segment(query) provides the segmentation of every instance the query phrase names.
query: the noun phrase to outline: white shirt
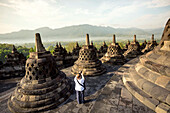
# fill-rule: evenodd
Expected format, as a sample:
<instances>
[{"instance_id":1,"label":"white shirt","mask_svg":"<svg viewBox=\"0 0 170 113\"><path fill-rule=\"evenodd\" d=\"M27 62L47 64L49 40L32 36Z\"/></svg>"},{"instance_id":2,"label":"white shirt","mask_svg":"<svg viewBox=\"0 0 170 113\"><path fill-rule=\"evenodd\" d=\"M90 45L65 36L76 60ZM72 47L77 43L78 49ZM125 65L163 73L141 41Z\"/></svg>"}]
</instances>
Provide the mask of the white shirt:
<instances>
[{"instance_id":1,"label":"white shirt","mask_svg":"<svg viewBox=\"0 0 170 113\"><path fill-rule=\"evenodd\" d=\"M75 81L75 89L76 91L83 91L84 90L84 87L80 85L81 84L84 85L84 77L83 74L81 74L82 75L82 78L81 79L77 79L77 74L76 77L74 78L74 81ZM77 81L78 80L78 82ZM78 82L79 82L79 83ZM80 84L79 83L80 83Z\"/></svg>"}]
</instances>

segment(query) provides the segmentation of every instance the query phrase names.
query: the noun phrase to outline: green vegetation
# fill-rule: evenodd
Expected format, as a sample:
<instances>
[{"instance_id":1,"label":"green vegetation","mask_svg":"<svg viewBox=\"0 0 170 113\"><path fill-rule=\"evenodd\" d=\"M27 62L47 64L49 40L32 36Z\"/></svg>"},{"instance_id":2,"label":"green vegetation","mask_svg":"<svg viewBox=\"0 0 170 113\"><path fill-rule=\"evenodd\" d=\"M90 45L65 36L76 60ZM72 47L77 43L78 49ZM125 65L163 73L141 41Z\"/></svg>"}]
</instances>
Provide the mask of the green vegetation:
<instances>
[{"instance_id":1,"label":"green vegetation","mask_svg":"<svg viewBox=\"0 0 170 113\"><path fill-rule=\"evenodd\" d=\"M12 46L14 45L10 44L0 44L0 61L5 62L5 58L7 54L10 54L12 50ZM18 51L19 52L24 54L24 56L28 56L29 55L29 51L30 49L25 47L19 46L17 47L16 47Z\"/></svg>"},{"instance_id":2,"label":"green vegetation","mask_svg":"<svg viewBox=\"0 0 170 113\"><path fill-rule=\"evenodd\" d=\"M10 53L12 49L12 45L10 44L0 44L0 61L5 61L5 56Z\"/></svg>"},{"instance_id":3,"label":"green vegetation","mask_svg":"<svg viewBox=\"0 0 170 113\"><path fill-rule=\"evenodd\" d=\"M31 52L35 52L35 48L34 43L30 43L28 44L20 45L16 46L16 50L17 48L18 52L22 52L26 58L29 58L29 53ZM10 44L0 44L0 61L4 62L5 60L6 55L10 53L11 53L12 49L12 46L14 45ZM66 48L67 52L72 52L73 48L76 47L76 42L61 42L62 46ZM45 42L43 43L46 48L46 50L51 52L53 54L55 47L56 43L54 42ZM94 41L93 43L95 47L99 50L99 48L103 45L103 41ZM125 45L126 45L127 41L128 40L122 40L118 41L119 44L122 49ZM82 41L77 43L79 43L79 46L81 46L85 44L85 43L86 42ZM108 46L112 41L110 40L106 40L108 41L105 41ZM141 44L142 44L144 40L138 40L141 46ZM158 44L160 40L157 40Z\"/></svg>"},{"instance_id":4,"label":"green vegetation","mask_svg":"<svg viewBox=\"0 0 170 113\"><path fill-rule=\"evenodd\" d=\"M55 47L53 46L49 46L46 50L51 52L51 54L53 54Z\"/></svg>"}]
</instances>

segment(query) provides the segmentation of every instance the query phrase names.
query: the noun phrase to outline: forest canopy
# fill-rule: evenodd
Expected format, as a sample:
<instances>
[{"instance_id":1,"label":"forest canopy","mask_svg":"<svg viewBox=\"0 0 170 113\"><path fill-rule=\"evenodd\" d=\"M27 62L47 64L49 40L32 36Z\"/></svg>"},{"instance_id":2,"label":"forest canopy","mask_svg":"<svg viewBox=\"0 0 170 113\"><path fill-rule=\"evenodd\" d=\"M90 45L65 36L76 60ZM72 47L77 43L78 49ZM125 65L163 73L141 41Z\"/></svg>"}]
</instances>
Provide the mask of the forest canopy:
<instances>
[{"instance_id":1,"label":"forest canopy","mask_svg":"<svg viewBox=\"0 0 170 113\"><path fill-rule=\"evenodd\" d=\"M28 43L16 46L16 50L17 48L18 52L23 53L26 58L30 57L29 56L30 51L31 52L35 52L35 48L34 43L26 44ZM13 44L0 44L0 61L5 62L5 59L6 55L11 53ZM73 48L76 46L76 42L61 42L61 45L66 48L67 52L72 52ZM51 42L47 42L49 43L44 43L45 46L47 51L49 51L53 54L55 48L55 44L57 43ZM103 41L94 41L93 43L95 47L99 50L99 48L103 45ZM120 41L118 41L119 44L121 48L123 48L127 42L127 39L126 41L124 40ZM85 44L85 43L86 42L82 41L77 43L79 43L79 46L81 46ZM108 45L113 41L106 41L106 44ZM139 40L140 46L144 40ZM161 40L157 40L158 43Z\"/></svg>"}]
</instances>

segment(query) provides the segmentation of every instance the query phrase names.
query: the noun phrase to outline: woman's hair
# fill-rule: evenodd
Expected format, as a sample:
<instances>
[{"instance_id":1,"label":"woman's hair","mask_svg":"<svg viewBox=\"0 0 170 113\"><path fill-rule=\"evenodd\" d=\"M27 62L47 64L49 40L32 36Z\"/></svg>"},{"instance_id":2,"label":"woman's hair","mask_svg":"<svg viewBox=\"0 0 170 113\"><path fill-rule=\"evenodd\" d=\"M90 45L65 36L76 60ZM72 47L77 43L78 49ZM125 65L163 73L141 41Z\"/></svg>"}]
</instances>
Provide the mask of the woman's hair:
<instances>
[{"instance_id":1,"label":"woman's hair","mask_svg":"<svg viewBox=\"0 0 170 113\"><path fill-rule=\"evenodd\" d=\"M77 79L80 79L81 78L81 74L79 73L78 72Z\"/></svg>"}]
</instances>

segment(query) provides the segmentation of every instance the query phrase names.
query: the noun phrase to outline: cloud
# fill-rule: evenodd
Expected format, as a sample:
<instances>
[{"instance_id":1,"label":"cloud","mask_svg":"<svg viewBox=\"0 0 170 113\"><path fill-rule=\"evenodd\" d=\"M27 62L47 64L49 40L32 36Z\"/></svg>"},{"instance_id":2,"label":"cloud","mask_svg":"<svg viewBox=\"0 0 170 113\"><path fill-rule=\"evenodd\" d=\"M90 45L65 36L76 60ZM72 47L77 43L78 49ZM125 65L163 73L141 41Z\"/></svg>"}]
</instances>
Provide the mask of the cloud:
<instances>
[{"instance_id":1,"label":"cloud","mask_svg":"<svg viewBox=\"0 0 170 113\"><path fill-rule=\"evenodd\" d=\"M80 14L83 15L81 14L89 15L87 14L92 14L92 12L91 12L87 9L85 9L79 8L75 10L75 14Z\"/></svg>"},{"instance_id":2,"label":"cloud","mask_svg":"<svg viewBox=\"0 0 170 113\"><path fill-rule=\"evenodd\" d=\"M5 3L0 3L0 6L12 8L15 8L13 6Z\"/></svg>"},{"instance_id":3,"label":"cloud","mask_svg":"<svg viewBox=\"0 0 170 113\"><path fill-rule=\"evenodd\" d=\"M149 8L154 8L163 7L170 6L170 0L153 0L145 3L147 4Z\"/></svg>"},{"instance_id":4,"label":"cloud","mask_svg":"<svg viewBox=\"0 0 170 113\"><path fill-rule=\"evenodd\" d=\"M64 7L55 0L47 0L49 1L41 0L9 0L8 3L9 4L1 3L0 2L1 7L2 5L13 9L14 9L14 14L15 14L17 18L21 20L21 23L19 24L23 24L20 26L26 26L26 25L31 27L36 26L34 27L46 26L50 25L52 20L56 20L55 21L62 19L64 14L61 10Z\"/></svg>"},{"instance_id":5,"label":"cloud","mask_svg":"<svg viewBox=\"0 0 170 113\"><path fill-rule=\"evenodd\" d=\"M72 25L85 24L100 25L116 27L131 27L152 28L162 26L164 21L170 16L167 11L165 13L164 11L169 9L170 7L168 7L170 4L169 0L125 0L127 1L121 0L92 0L94 1L88 0L71 0L67 1L59 0L0 0L0 25L1 23L0 29L5 28L7 33L8 32L18 29L18 30L23 29L35 29L40 27L44 27L57 28ZM11 30L7 30L8 26ZM2 30L0 31L2 34Z\"/></svg>"},{"instance_id":6,"label":"cloud","mask_svg":"<svg viewBox=\"0 0 170 113\"><path fill-rule=\"evenodd\" d=\"M133 22L136 23L135 26L136 27L137 26L141 28L157 28L164 27L165 24L170 17L170 11L167 11L167 12L159 14L147 14L139 17L134 20Z\"/></svg>"}]
</instances>

